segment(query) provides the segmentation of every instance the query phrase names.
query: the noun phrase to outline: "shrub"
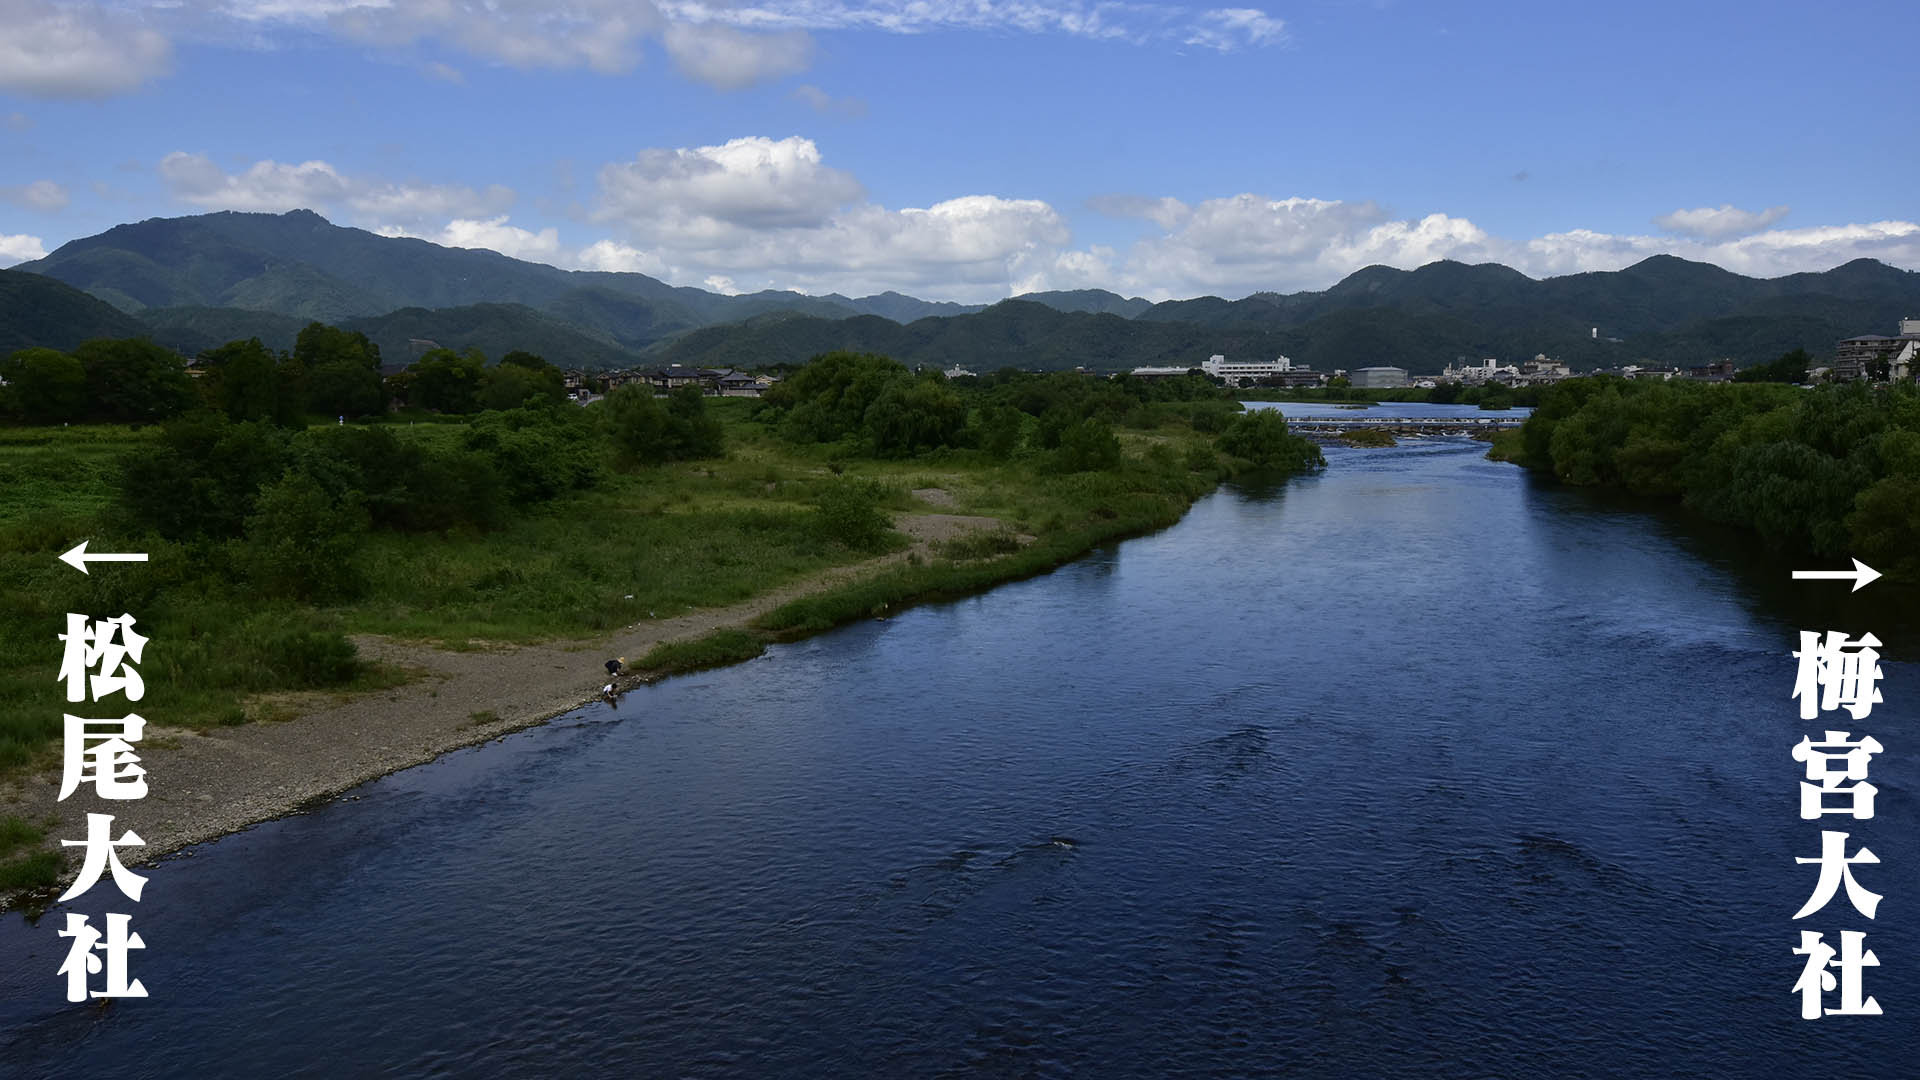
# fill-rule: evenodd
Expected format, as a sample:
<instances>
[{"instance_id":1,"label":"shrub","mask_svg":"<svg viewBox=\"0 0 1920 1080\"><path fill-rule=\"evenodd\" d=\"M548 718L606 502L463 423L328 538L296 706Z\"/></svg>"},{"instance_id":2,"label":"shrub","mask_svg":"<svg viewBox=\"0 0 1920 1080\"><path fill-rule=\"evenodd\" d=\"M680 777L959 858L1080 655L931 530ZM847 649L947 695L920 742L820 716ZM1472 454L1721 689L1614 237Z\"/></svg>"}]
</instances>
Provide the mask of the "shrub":
<instances>
[{"instance_id":1,"label":"shrub","mask_svg":"<svg viewBox=\"0 0 1920 1080\"><path fill-rule=\"evenodd\" d=\"M1066 428L1061 434L1055 463L1060 472L1106 471L1117 467L1121 459L1121 447L1110 426L1099 419L1088 418Z\"/></svg>"},{"instance_id":2,"label":"shrub","mask_svg":"<svg viewBox=\"0 0 1920 1080\"><path fill-rule=\"evenodd\" d=\"M840 479L827 487L816 499L816 526L823 537L855 551L874 552L886 548L892 530L889 516L880 508L886 493L879 483L872 480Z\"/></svg>"},{"instance_id":3,"label":"shrub","mask_svg":"<svg viewBox=\"0 0 1920 1080\"><path fill-rule=\"evenodd\" d=\"M366 527L366 514L356 503L335 501L311 476L291 471L261 492L256 513L247 521L247 535L239 560L248 579L268 594L307 600L337 599L358 594L364 583L354 559Z\"/></svg>"},{"instance_id":4,"label":"shrub","mask_svg":"<svg viewBox=\"0 0 1920 1080\"><path fill-rule=\"evenodd\" d=\"M247 647L250 658L272 673L275 685L299 688L322 688L347 684L363 672L364 664L358 659L356 647L340 632L293 626L282 626L255 637Z\"/></svg>"},{"instance_id":5,"label":"shrub","mask_svg":"<svg viewBox=\"0 0 1920 1080\"><path fill-rule=\"evenodd\" d=\"M1221 451L1247 462L1255 471L1292 472L1324 464L1324 458L1316 444L1290 433L1285 420L1277 409L1250 410L1235 418L1218 438L1217 445Z\"/></svg>"},{"instance_id":6,"label":"shrub","mask_svg":"<svg viewBox=\"0 0 1920 1080\"><path fill-rule=\"evenodd\" d=\"M721 423L707 412L705 399L697 387L680 387L665 401L655 397L649 387L631 385L620 388L606 399L605 416L610 427L617 463L623 468L654 465L670 461L717 457L725 453Z\"/></svg>"}]
</instances>

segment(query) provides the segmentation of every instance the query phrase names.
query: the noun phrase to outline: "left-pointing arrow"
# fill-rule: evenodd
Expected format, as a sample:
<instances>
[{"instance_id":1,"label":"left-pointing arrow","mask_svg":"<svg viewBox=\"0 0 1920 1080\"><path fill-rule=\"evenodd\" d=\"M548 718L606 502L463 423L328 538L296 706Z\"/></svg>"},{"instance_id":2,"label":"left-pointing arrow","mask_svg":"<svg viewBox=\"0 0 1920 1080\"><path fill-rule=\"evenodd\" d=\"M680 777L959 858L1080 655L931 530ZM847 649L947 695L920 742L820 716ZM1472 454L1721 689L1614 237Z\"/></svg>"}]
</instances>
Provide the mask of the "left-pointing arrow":
<instances>
[{"instance_id":1,"label":"left-pointing arrow","mask_svg":"<svg viewBox=\"0 0 1920 1080\"><path fill-rule=\"evenodd\" d=\"M101 553L91 554L87 552L87 541L82 540L77 546L60 556L60 560L84 573L88 573L86 562L148 562L148 555L144 553Z\"/></svg>"}]
</instances>

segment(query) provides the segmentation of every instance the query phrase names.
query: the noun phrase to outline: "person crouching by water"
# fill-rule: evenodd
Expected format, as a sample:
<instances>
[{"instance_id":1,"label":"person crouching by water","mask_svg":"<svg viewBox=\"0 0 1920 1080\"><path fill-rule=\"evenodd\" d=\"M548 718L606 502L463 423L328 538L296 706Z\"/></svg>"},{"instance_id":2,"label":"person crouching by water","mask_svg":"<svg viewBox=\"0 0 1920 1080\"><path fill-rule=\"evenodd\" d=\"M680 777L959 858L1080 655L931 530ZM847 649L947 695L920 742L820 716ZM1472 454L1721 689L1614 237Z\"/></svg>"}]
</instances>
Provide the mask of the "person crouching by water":
<instances>
[{"instance_id":1,"label":"person crouching by water","mask_svg":"<svg viewBox=\"0 0 1920 1080\"><path fill-rule=\"evenodd\" d=\"M617 678L621 673L625 660L624 656L616 659L611 659L605 662L605 668L610 679Z\"/></svg>"}]
</instances>

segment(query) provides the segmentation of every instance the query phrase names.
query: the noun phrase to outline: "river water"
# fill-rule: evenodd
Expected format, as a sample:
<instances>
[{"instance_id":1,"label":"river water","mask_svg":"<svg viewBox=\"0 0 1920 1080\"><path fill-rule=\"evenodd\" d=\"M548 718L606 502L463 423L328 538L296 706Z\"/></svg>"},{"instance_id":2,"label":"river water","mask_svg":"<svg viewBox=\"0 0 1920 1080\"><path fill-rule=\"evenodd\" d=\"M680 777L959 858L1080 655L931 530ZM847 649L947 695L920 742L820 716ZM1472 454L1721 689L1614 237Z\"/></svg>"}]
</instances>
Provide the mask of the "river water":
<instances>
[{"instance_id":1,"label":"river water","mask_svg":"<svg viewBox=\"0 0 1920 1080\"><path fill-rule=\"evenodd\" d=\"M63 1002L61 911L0 925L0 1072L25 1076L862 1076L1751 1077L1908 1075L1920 994L1920 843L1915 843L1915 629L1888 596L1785 581L1787 566L1750 553L1748 540L1533 480L1464 439L1426 439L1383 450L1328 449L1328 469L1272 489L1223 488L1169 530L1105 549L1049 575L784 646L749 664L667 682L366 786L352 796L156 866L135 923L147 946L132 962L152 997L97 1010ZM1828 726L1877 736L1878 816L1841 824L1883 860L1856 873L1886 899L1871 923L1840 898L1799 924L1823 824L1798 819L1795 742ZM1791 693L1799 628L1881 635L1885 702L1866 720L1800 721ZM1881 965L1863 976L1886 1015L1799 1020L1799 930L1863 930ZM114 890L103 882L81 904L97 918Z\"/></svg>"}]
</instances>

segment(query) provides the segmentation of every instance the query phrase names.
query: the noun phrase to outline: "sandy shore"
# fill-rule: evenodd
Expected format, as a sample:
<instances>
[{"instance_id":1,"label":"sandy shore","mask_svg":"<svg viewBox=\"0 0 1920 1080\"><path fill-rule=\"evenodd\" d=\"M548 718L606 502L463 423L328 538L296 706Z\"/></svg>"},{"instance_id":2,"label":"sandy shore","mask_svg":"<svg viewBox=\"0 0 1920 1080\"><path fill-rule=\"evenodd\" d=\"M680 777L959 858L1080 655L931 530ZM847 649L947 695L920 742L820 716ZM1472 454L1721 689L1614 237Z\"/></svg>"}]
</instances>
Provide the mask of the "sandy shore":
<instances>
[{"instance_id":1,"label":"sandy shore","mask_svg":"<svg viewBox=\"0 0 1920 1080\"><path fill-rule=\"evenodd\" d=\"M606 680L603 662L614 655L636 660L660 643L695 638L718 629L745 626L750 620L794 599L880 571L955 535L1001 526L997 519L948 514L901 515L895 526L915 540L911 549L809 577L736 605L644 622L609 636L539 645L456 652L366 635L353 638L363 657L416 671L420 676L397 688L354 695L308 694L285 699L298 711L294 719L199 730L149 727L139 748L150 791L140 800L99 801L87 785L64 802L56 800L60 779L58 768L25 774L0 785L0 809L39 822L57 818L49 840L82 838L87 812L113 814L115 835L129 828L145 842L141 849L121 849L122 862L150 862L167 854L299 810L302 806L457 749L536 725L595 699ZM930 504L943 505L945 491L915 492Z\"/></svg>"}]
</instances>

